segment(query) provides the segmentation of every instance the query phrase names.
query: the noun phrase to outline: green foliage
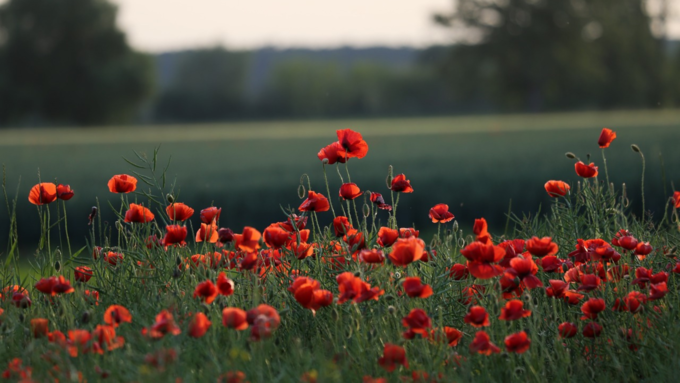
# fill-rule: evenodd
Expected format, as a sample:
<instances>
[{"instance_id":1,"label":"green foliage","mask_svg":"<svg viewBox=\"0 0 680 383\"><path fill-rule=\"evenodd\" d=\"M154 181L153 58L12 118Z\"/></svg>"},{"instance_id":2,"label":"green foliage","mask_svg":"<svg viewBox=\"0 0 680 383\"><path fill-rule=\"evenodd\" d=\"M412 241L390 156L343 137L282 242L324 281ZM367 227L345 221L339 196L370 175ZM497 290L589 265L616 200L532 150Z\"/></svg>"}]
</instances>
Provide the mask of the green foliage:
<instances>
[{"instance_id":1,"label":"green foliage","mask_svg":"<svg viewBox=\"0 0 680 383\"><path fill-rule=\"evenodd\" d=\"M0 6L0 33L3 37L0 46L0 124L34 125L39 124L75 124L84 125L128 121L138 113L141 103L147 99L152 88L153 67L149 57L134 51L128 46L125 36L116 25L116 8L105 0L11 0Z\"/></svg>"}]
</instances>

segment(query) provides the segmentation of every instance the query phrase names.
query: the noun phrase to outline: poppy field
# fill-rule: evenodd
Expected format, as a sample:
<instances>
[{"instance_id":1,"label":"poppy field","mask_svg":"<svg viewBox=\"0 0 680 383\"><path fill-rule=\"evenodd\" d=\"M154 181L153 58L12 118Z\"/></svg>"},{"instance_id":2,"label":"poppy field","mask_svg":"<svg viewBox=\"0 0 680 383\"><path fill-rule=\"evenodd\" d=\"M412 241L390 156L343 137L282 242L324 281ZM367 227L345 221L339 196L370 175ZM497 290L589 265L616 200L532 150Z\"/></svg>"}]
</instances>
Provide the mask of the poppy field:
<instances>
[{"instance_id":1,"label":"poppy field","mask_svg":"<svg viewBox=\"0 0 680 383\"><path fill-rule=\"evenodd\" d=\"M229 211L219 205L191 206L176 192L156 154L134 157L106 176L101 186L113 202L91 207L85 220L74 217L68 205L81 191L59 176L61 183L42 180L25 193L13 193L3 182L11 230L1 270L0 327L0 370L7 381L127 381L309 382L592 381L673 380L680 362L680 300L679 291L680 193L669 186L668 198L656 202L644 193L645 152L626 137L627 129L585 128L570 132L585 146L554 154L543 159L564 175L521 185L540 192L546 203L539 214L510 214L500 223L489 217L476 216L463 228L458 207L444 198L414 213L427 217L429 227L414 227L408 212L413 195L430 192L395 162L384 177L369 188L362 184L363 161L372 150L408 159L408 147L382 147L390 141L345 128L329 134L318 147L296 147L317 169L304 174L294 192L299 199L293 206L281 204L275 213L279 218L265 225L233 227L224 223ZM39 229L40 239L29 261L35 275L19 278L18 217L27 203L37 211L28 221ZM640 173L626 169L625 176L642 181L640 201L631 204L632 192L610 178L610 170L620 166L612 152L623 147L641 163ZM74 225L85 226L88 242L82 247L72 246L69 232ZM652 206L662 206L653 215L646 212ZM493 227L510 226L501 234ZM101 216L112 215L109 224Z\"/></svg>"}]
</instances>

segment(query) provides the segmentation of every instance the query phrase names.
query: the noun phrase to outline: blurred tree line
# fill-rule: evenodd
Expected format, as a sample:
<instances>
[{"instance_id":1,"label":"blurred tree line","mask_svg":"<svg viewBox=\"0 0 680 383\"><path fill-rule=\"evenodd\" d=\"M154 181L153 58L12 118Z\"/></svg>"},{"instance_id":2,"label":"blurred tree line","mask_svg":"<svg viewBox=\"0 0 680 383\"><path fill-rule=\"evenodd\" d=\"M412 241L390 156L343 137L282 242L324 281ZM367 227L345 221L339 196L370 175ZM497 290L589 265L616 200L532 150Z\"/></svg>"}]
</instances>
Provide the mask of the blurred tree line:
<instances>
[{"instance_id":1,"label":"blurred tree line","mask_svg":"<svg viewBox=\"0 0 680 383\"><path fill-rule=\"evenodd\" d=\"M290 55L263 72L255 58L258 52L237 52L218 47L177 53L169 69L164 54L154 58L133 51L115 24L116 8L104 0L10 0L0 7L0 125L70 124L101 124L128 121L165 122L218 121L227 119L421 115L486 112L529 112L583 109L676 107L680 102L680 51L677 44L665 40L666 0L657 0L660 11L650 17L646 0L457 0L450 14L436 14L435 21L449 30L460 43L423 49L406 65L393 65L389 59L353 59L350 64L339 62L332 52L325 56Z\"/></svg>"}]
</instances>

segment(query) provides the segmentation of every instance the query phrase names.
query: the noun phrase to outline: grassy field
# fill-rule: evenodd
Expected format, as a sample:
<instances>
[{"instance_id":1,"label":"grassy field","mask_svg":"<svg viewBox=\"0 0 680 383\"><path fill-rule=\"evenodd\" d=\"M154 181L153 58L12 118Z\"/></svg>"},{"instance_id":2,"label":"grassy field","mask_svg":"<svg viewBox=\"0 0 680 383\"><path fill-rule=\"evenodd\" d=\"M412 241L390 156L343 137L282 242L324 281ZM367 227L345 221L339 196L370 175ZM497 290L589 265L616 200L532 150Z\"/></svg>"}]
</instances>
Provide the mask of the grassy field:
<instances>
[{"instance_id":1,"label":"grassy field","mask_svg":"<svg viewBox=\"0 0 680 383\"><path fill-rule=\"evenodd\" d=\"M6 184L11 195L19 185L19 225L22 245L34 244L37 234L35 209L26 199L30 187L38 182L38 169L42 180L70 184L77 194L68 203L70 228L74 242L83 242L90 208L99 197L105 219L113 219L105 200L118 198L108 192L106 184L111 175L135 171L121 157L136 160L133 150L149 155L160 145L159 163L166 164L171 156L168 178L175 181L180 200L198 209L214 204L223 208L221 224L239 230L246 224L261 228L281 218L279 206L298 206L297 187L302 173L309 174L313 188L325 194L321 162L315 157L318 150L335 139L334 130L348 128L361 132L370 144L368 156L359 163L350 164L353 180L364 190L386 193L385 179L389 165L393 165L395 174L405 173L416 192L402 197L408 207L399 212L399 220L404 225L412 223L425 230L432 229L425 212L436 203L447 203L463 227L469 227L475 217L485 216L495 230L503 230L510 200L515 213L534 212L549 200L542 186L548 179L561 179L571 183L577 181L572 161L562 155L567 151L573 151L584 160L589 152L602 171L602 158L597 143L600 130L606 126L618 132L619 137L607 152L611 180L619 186L625 181L631 200L638 198L641 167L640 157L630 150L630 144L638 144L647 158L646 191L648 209L660 209L673 181L680 177L680 152L676 149L680 138L680 111L617 112L404 119L239 123L175 126L108 127L99 129L29 129L0 131L0 162L6 166ZM6 208L2 203L0 212L0 242L6 235ZM334 199L340 182L332 166L328 172ZM659 153L663 153L667 183L663 185Z\"/></svg>"}]
</instances>

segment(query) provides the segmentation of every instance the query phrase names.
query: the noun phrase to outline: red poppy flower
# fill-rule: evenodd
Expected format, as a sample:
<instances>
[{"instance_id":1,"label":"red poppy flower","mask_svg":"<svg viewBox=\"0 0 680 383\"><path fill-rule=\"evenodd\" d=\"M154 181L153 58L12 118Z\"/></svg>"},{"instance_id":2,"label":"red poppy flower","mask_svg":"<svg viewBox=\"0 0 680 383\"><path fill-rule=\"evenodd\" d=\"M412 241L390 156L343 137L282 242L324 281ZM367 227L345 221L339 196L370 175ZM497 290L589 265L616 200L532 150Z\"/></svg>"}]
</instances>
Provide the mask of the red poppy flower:
<instances>
[{"instance_id":1,"label":"red poppy flower","mask_svg":"<svg viewBox=\"0 0 680 383\"><path fill-rule=\"evenodd\" d=\"M601 280L597 275L591 274L584 274L580 276L580 280L581 286L576 290L580 291L584 291L588 292L593 290L600 286Z\"/></svg>"},{"instance_id":2,"label":"red poppy flower","mask_svg":"<svg viewBox=\"0 0 680 383\"><path fill-rule=\"evenodd\" d=\"M444 331L447 341L448 345L452 347L456 346L462 338L463 337L463 333L455 328L446 326L445 328L444 326Z\"/></svg>"},{"instance_id":3,"label":"red poppy flower","mask_svg":"<svg viewBox=\"0 0 680 383\"><path fill-rule=\"evenodd\" d=\"M673 195L674 202L674 206L676 209L680 208L680 191L675 191Z\"/></svg>"},{"instance_id":4,"label":"red poppy flower","mask_svg":"<svg viewBox=\"0 0 680 383\"><path fill-rule=\"evenodd\" d=\"M432 295L433 291L430 285L422 284L420 277L406 277L403 283L403 287L406 293L409 297L416 298L426 298Z\"/></svg>"},{"instance_id":5,"label":"red poppy flower","mask_svg":"<svg viewBox=\"0 0 680 383\"><path fill-rule=\"evenodd\" d=\"M338 154L339 157L348 158L356 158L361 159L368 153L368 146L360 133L347 129L342 130L337 130L338 141L342 149Z\"/></svg>"},{"instance_id":6,"label":"red poppy flower","mask_svg":"<svg viewBox=\"0 0 680 383\"><path fill-rule=\"evenodd\" d=\"M62 294L71 293L75 291L73 287L71 286L69 281L62 276L55 277L43 278L36 283L35 287L38 291L51 296L55 296L58 294Z\"/></svg>"},{"instance_id":7,"label":"red poppy flower","mask_svg":"<svg viewBox=\"0 0 680 383\"><path fill-rule=\"evenodd\" d=\"M329 306L332 302L333 297L330 291L320 289L320 283L312 278L304 277L297 277L288 289L291 292L298 303L305 308L315 311L322 307Z\"/></svg>"},{"instance_id":8,"label":"red poppy flower","mask_svg":"<svg viewBox=\"0 0 680 383\"><path fill-rule=\"evenodd\" d=\"M506 348L508 352L515 352L519 354L526 352L529 348L531 343L525 331L520 331L520 332L512 334L506 337L504 341Z\"/></svg>"},{"instance_id":9,"label":"red poppy flower","mask_svg":"<svg viewBox=\"0 0 680 383\"><path fill-rule=\"evenodd\" d=\"M294 235L295 234L284 229L280 223L273 223L264 230L263 235L264 240L265 244L271 248L278 249L284 246L289 242L290 242Z\"/></svg>"},{"instance_id":10,"label":"red poppy flower","mask_svg":"<svg viewBox=\"0 0 680 383\"><path fill-rule=\"evenodd\" d=\"M197 285L193 294L194 299L195 298L199 297L204 303L208 304L212 303L219 293L218 288L214 285L212 281L208 280L202 282Z\"/></svg>"},{"instance_id":11,"label":"red poppy flower","mask_svg":"<svg viewBox=\"0 0 680 383\"><path fill-rule=\"evenodd\" d=\"M181 333L181 329L177 326L171 313L167 310L163 310L158 314L156 316L154 324L148 328L142 328L142 335L157 339L162 337L167 334L177 335Z\"/></svg>"},{"instance_id":12,"label":"red poppy flower","mask_svg":"<svg viewBox=\"0 0 680 383\"><path fill-rule=\"evenodd\" d=\"M612 240L611 243L616 246L620 247L626 250L635 250L638 244L638 240L627 230L621 229Z\"/></svg>"},{"instance_id":13,"label":"red poppy flower","mask_svg":"<svg viewBox=\"0 0 680 383\"><path fill-rule=\"evenodd\" d=\"M85 283L89 281L92 277L93 273L92 269L86 266L78 266L77 268L76 266L74 273L75 279L76 281Z\"/></svg>"},{"instance_id":14,"label":"red poppy flower","mask_svg":"<svg viewBox=\"0 0 680 383\"><path fill-rule=\"evenodd\" d=\"M540 239L537 237L533 237L526 242L526 247L528 252L535 256L539 257L543 257L549 255L556 255L559 249L557 244L553 242L551 237L544 237Z\"/></svg>"},{"instance_id":15,"label":"red poppy flower","mask_svg":"<svg viewBox=\"0 0 680 383\"><path fill-rule=\"evenodd\" d=\"M475 221L473 227L473 233L478 237L488 234L488 226L487 222L484 217L479 219L475 219Z\"/></svg>"},{"instance_id":16,"label":"red poppy flower","mask_svg":"<svg viewBox=\"0 0 680 383\"><path fill-rule=\"evenodd\" d=\"M438 204L431 208L429 212L429 216L432 220L433 223L445 223L450 221L455 218L453 214L448 211L449 206L445 204Z\"/></svg>"},{"instance_id":17,"label":"red poppy flower","mask_svg":"<svg viewBox=\"0 0 680 383\"><path fill-rule=\"evenodd\" d=\"M57 199L57 186L53 183L41 183L32 187L32 189L30 190L28 199L31 204L38 205L49 204Z\"/></svg>"},{"instance_id":18,"label":"red poppy flower","mask_svg":"<svg viewBox=\"0 0 680 383\"><path fill-rule=\"evenodd\" d=\"M32 372L32 368L22 366L22 360L19 358L15 358L8 363L8 368L3 372L2 377L5 379L9 379L13 378L18 381L21 380L22 382L26 381L30 382L34 381L31 378Z\"/></svg>"},{"instance_id":19,"label":"red poppy flower","mask_svg":"<svg viewBox=\"0 0 680 383\"><path fill-rule=\"evenodd\" d=\"M598 143L599 147L601 148L605 148L609 147L611 143L617 136L615 132L610 129L604 127L599 138Z\"/></svg>"},{"instance_id":20,"label":"red poppy flower","mask_svg":"<svg viewBox=\"0 0 680 383\"><path fill-rule=\"evenodd\" d=\"M115 193L128 193L132 192L136 190L137 178L124 174L114 176L109 180L108 185L110 192Z\"/></svg>"},{"instance_id":21,"label":"red poppy flower","mask_svg":"<svg viewBox=\"0 0 680 383\"><path fill-rule=\"evenodd\" d=\"M204 313L201 312L194 314L189 326L189 336L196 338L199 338L205 335L205 334L212 324Z\"/></svg>"},{"instance_id":22,"label":"red poppy flower","mask_svg":"<svg viewBox=\"0 0 680 383\"><path fill-rule=\"evenodd\" d=\"M471 353L478 353L484 355L490 355L493 353L500 353L500 349L494 344L490 342L490 338L488 334L484 331L478 331L475 336L474 340L472 342L469 347Z\"/></svg>"},{"instance_id":23,"label":"red poppy flower","mask_svg":"<svg viewBox=\"0 0 680 383\"><path fill-rule=\"evenodd\" d=\"M386 343L384 346L383 356L379 358L378 363L381 367L385 369L389 374L396 369L397 365L401 365L405 368L409 368L408 360L407 360L404 348L394 344Z\"/></svg>"},{"instance_id":24,"label":"red poppy flower","mask_svg":"<svg viewBox=\"0 0 680 383\"><path fill-rule=\"evenodd\" d=\"M399 232L397 229L393 229L386 227L381 227L378 232L377 244L383 247L388 247L393 245L399 237Z\"/></svg>"},{"instance_id":25,"label":"red poppy flower","mask_svg":"<svg viewBox=\"0 0 680 383\"><path fill-rule=\"evenodd\" d=\"M93 342L92 347L92 351L99 354L103 354L105 349L107 351L111 351L123 347L125 344L125 339L120 336L116 336L116 330L112 326L104 325L97 325L95 329L92 332L92 336Z\"/></svg>"},{"instance_id":26,"label":"red poppy flower","mask_svg":"<svg viewBox=\"0 0 680 383\"><path fill-rule=\"evenodd\" d=\"M662 283L655 284L651 284L650 286L650 290L649 295L647 298L649 300L657 300L663 298L668 292L667 283L665 282L660 282Z\"/></svg>"},{"instance_id":27,"label":"red poppy flower","mask_svg":"<svg viewBox=\"0 0 680 383\"><path fill-rule=\"evenodd\" d=\"M495 246L491 244L484 244L480 242L473 242L461 250L461 254L468 260L467 265L469 271L474 277L482 279L488 279L501 274L502 270L500 266L492 264L499 262L505 256L505 250L501 247Z\"/></svg>"},{"instance_id":28,"label":"red poppy flower","mask_svg":"<svg viewBox=\"0 0 680 383\"><path fill-rule=\"evenodd\" d=\"M221 228L218 230L219 242L223 243L229 243L233 241L234 237L234 232L229 228Z\"/></svg>"},{"instance_id":29,"label":"red poppy flower","mask_svg":"<svg viewBox=\"0 0 680 383\"><path fill-rule=\"evenodd\" d=\"M246 380L246 374L240 371L230 371L223 374L218 377L217 383L248 383Z\"/></svg>"},{"instance_id":30,"label":"red poppy flower","mask_svg":"<svg viewBox=\"0 0 680 383\"><path fill-rule=\"evenodd\" d=\"M565 196L569 191L570 187L566 182L552 180L547 182L544 186L546 191L549 195L551 197Z\"/></svg>"},{"instance_id":31,"label":"red poppy flower","mask_svg":"<svg viewBox=\"0 0 680 383\"><path fill-rule=\"evenodd\" d=\"M209 224L218 221L220 217L221 212L221 208L214 207L210 207L200 211L200 218L203 223Z\"/></svg>"},{"instance_id":32,"label":"red poppy flower","mask_svg":"<svg viewBox=\"0 0 680 383\"><path fill-rule=\"evenodd\" d=\"M34 338L38 338L40 337L47 336L49 332L49 323L48 319L42 318L35 318L30 321L31 332Z\"/></svg>"},{"instance_id":33,"label":"red poppy flower","mask_svg":"<svg viewBox=\"0 0 680 383\"><path fill-rule=\"evenodd\" d=\"M393 264L400 266L406 266L411 263L420 259L424 251L425 245L424 241L415 237L408 238L399 238L392 247L392 250L389 257Z\"/></svg>"},{"instance_id":34,"label":"red poppy flower","mask_svg":"<svg viewBox=\"0 0 680 383\"><path fill-rule=\"evenodd\" d=\"M186 244L185 239L187 235L187 229L185 226L175 225L167 225L166 228L166 233L164 237L161 242L163 246L168 246L172 244L178 244L183 247Z\"/></svg>"},{"instance_id":35,"label":"red poppy flower","mask_svg":"<svg viewBox=\"0 0 680 383\"><path fill-rule=\"evenodd\" d=\"M217 225L213 222L208 224L204 223L201 223L201 228L197 231L195 241L200 242L205 241L211 243L216 243L219 238Z\"/></svg>"},{"instance_id":36,"label":"red poppy flower","mask_svg":"<svg viewBox=\"0 0 680 383\"><path fill-rule=\"evenodd\" d=\"M104 323L116 327L121 323L125 322L130 323L132 322L132 317L130 313L124 306L118 305L112 305L107 308L104 314Z\"/></svg>"},{"instance_id":37,"label":"red poppy flower","mask_svg":"<svg viewBox=\"0 0 680 383\"><path fill-rule=\"evenodd\" d=\"M309 189L308 194L308 198L299 206L299 210L304 212L308 211L322 212L330 210L330 206L329 202L326 197Z\"/></svg>"},{"instance_id":38,"label":"red poppy flower","mask_svg":"<svg viewBox=\"0 0 680 383\"><path fill-rule=\"evenodd\" d=\"M166 207L166 212L170 219L174 221L184 221L191 217L194 213L194 209L188 206L183 203L174 203Z\"/></svg>"},{"instance_id":39,"label":"red poppy flower","mask_svg":"<svg viewBox=\"0 0 680 383\"><path fill-rule=\"evenodd\" d=\"M58 185L57 186L57 198L60 199L65 200L69 200L74 196L74 192L71 188L70 185L64 185L60 184Z\"/></svg>"},{"instance_id":40,"label":"red poppy flower","mask_svg":"<svg viewBox=\"0 0 680 383\"><path fill-rule=\"evenodd\" d=\"M604 299L600 298L591 298L581 306L581 311L585 314L581 319L585 320L586 319L597 319L598 314L603 311L604 311L605 307L605 303Z\"/></svg>"},{"instance_id":41,"label":"red poppy flower","mask_svg":"<svg viewBox=\"0 0 680 383\"><path fill-rule=\"evenodd\" d=\"M648 243L650 242L639 242L636 247L635 249L635 253L639 260L644 260L648 254L649 254L653 251L653 247Z\"/></svg>"},{"instance_id":42,"label":"red poppy flower","mask_svg":"<svg viewBox=\"0 0 680 383\"><path fill-rule=\"evenodd\" d=\"M425 338L428 334L428 330L431 326L431 319L427 315L422 309L412 309L407 316L402 319L402 326L407 327L407 331L403 333L404 338L408 339L412 339L415 335L415 334L419 334Z\"/></svg>"},{"instance_id":43,"label":"red poppy flower","mask_svg":"<svg viewBox=\"0 0 680 383\"><path fill-rule=\"evenodd\" d=\"M234 284L233 280L229 279L224 272L220 272L217 279L217 287L218 291L221 295L228 296L232 295L234 291Z\"/></svg>"},{"instance_id":44,"label":"red poppy flower","mask_svg":"<svg viewBox=\"0 0 680 383\"><path fill-rule=\"evenodd\" d=\"M317 156L321 161L325 161L329 164L333 164L337 162L342 163L346 163L345 153L344 149L340 143L336 141L330 144L323 148L318 152Z\"/></svg>"},{"instance_id":45,"label":"red poppy flower","mask_svg":"<svg viewBox=\"0 0 680 383\"><path fill-rule=\"evenodd\" d=\"M169 366L176 362L178 358L177 351L173 349L161 349L151 354L146 354L144 358L145 363L159 369L159 370L163 370L167 366Z\"/></svg>"},{"instance_id":46,"label":"red poppy flower","mask_svg":"<svg viewBox=\"0 0 680 383\"><path fill-rule=\"evenodd\" d=\"M593 162L588 165L579 160L575 165L575 170L577 175L583 178L590 178L598 176L598 168Z\"/></svg>"},{"instance_id":47,"label":"red poppy flower","mask_svg":"<svg viewBox=\"0 0 680 383\"><path fill-rule=\"evenodd\" d=\"M549 256L546 256L541 259L540 264L544 272L549 273L559 271L561 271L561 267L564 263L564 261L553 255Z\"/></svg>"},{"instance_id":48,"label":"red poppy flower","mask_svg":"<svg viewBox=\"0 0 680 383\"><path fill-rule=\"evenodd\" d=\"M462 264L457 264L452 265L449 271L449 277L450 277L456 280L460 280L465 279L469 276L469 272L466 266Z\"/></svg>"},{"instance_id":49,"label":"red poppy flower","mask_svg":"<svg viewBox=\"0 0 680 383\"><path fill-rule=\"evenodd\" d=\"M154 219L154 215L149 209L144 207L144 206L133 203L131 203L128 211L126 212L124 222L146 223L150 222Z\"/></svg>"},{"instance_id":50,"label":"red poppy flower","mask_svg":"<svg viewBox=\"0 0 680 383\"><path fill-rule=\"evenodd\" d=\"M345 200L352 200L358 198L362 193L358 186L354 183L345 183L340 187L339 196Z\"/></svg>"},{"instance_id":51,"label":"red poppy flower","mask_svg":"<svg viewBox=\"0 0 680 383\"><path fill-rule=\"evenodd\" d=\"M467 313L464 318L464 322L469 324L475 327L484 327L490 325L489 316L487 312L483 307L479 306L472 306Z\"/></svg>"},{"instance_id":52,"label":"red poppy flower","mask_svg":"<svg viewBox=\"0 0 680 383\"><path fill-rule=\"evenodd\" d=\"M378 193L372 192L370 196L370 201L375 204L376 204L379 209L391 211L392 210L392 206L388 204L385 203L384 199L380 193Z\"/></svg>"},{"instance_id":53,"label":"red poppy flower","mask_svg":"<svg viewBox=\"0 0 680 383\"><path fill-rule=\"evenodd\" d=\"M501 314L499 319L508 321L521 319L527 317L531 315L531 310L523 310L523 302L520 300L512 300L507 302L501 310Z\"/></svg>"},{"instance_id":54,"label":"red poppy flower","mask_svg":"<svg viewBox=\"0 0 680 383\"><path fill-rule=\"evenodd\" d=\"M363 281L350 272L345 272L340 274L336 278L340 294L337 304L341 304L350 300L357 304L367 300L378 300L378 297L384 294L384 291L377 287L371 287L371 285Z\"/></svg>"},{"instance_id":55,"label":"red poppy flower","mask_svg":"<svg viewBox=\"0 0 680 383\"><path fill-rule=\"evenodd\" d=\"M347 217L343 216L337 216L332 223L336 238L337 237L342 237L346 235L351 229L353 229Z\"/></svg>"},{"instance_id":56,"label":"red poppy flower","mask_svg":"<svg viewBox=\"0 0 680 383\"><path fill-rule=\"evenodd\" d=\"M578 332L578 328L575 324L568 322L562 322L558 327L558 332L560 337L563 338L570 338L574 337L577 333Z\"/></svg>"},{"instance_id":57,"label":"red poppy flower","mask_svg":"<svg viewBox=\"0 0 680 383\"><path fill-rule=\"evenodd\" d=\"M543 283L534 275L538 272L538 268L532 259L530 254L526 253L522 256L511 259L510 264L511 268L516 271L518 277L525 285L528 289L532 289L543 286Z\"/></svg>"},{"instance_id":58,"label":"red poppy flower","mask_svg":"<svg viewBox=\"0 0 680 383\"><path fill-rule=\"evenodd\" d=\"M257 251L260 247L259 241L262 236L260 232L256 228L245 226L242 234L234 234L234 238L236 242L235 247L239 249L244 251L251 252Z\"/></svg>"},{"instance_id":59,"label":"red poppy flower","mask_svg":"<svg viewBox=\"0 0 680 383\"><path fill-rule=\"evenodd\" d=\"M371 250L367 249L363 249L359 254L358 259L363 262L368 263L383 263L385 259L384 253L378 249L373 249Z\"/></svg>"},{"instance_id":60,"label":"red poppy flower","mask_svg":"<svg viewBox=\"0 0 680 383\"><path fill-rule=\"evenodd\" d=\"M390 189L395 192L412 193L414 191L410 184L410 181L406 179L404 174L400 174L393 178Z\"/></svg>"},{"instance_id":61,"label":"red poppy flower","mask_svg":"<svg viewBox=\"0 0 680 383\"><path fill-rule=\"evenodd\" d=\"M239 308L228 307L223 309L222 314L222 322L223 326L237 330L241 331L247 329L249 326L247 320L247 313L243 310Z\"/></svg>"},{"instance_id":62,"label":"red poppy flower","mask_svg":"<svg viewBox=\"0 0 680 383\"><path fill-rule=\"evenodd\" d=\"M589 338L593 338L597 337L601 334L602 330L602 326L595 322L591 322L585 325L582 334L584 335L582 336Z\"/></svg>"},{"instance_id":63,"label":"red poppy flower","mask_svg":"<svg viewBox=\"0 0 680 383\"><path fill-rule=\"evenodd\" d=\"M266 304L261 304L258 306L248 311L246 318L251 327L251 339L257 341L261 339L268 338L272 333L280 324L280 316L275 308Z\"/></svg>"}]
</instances>

